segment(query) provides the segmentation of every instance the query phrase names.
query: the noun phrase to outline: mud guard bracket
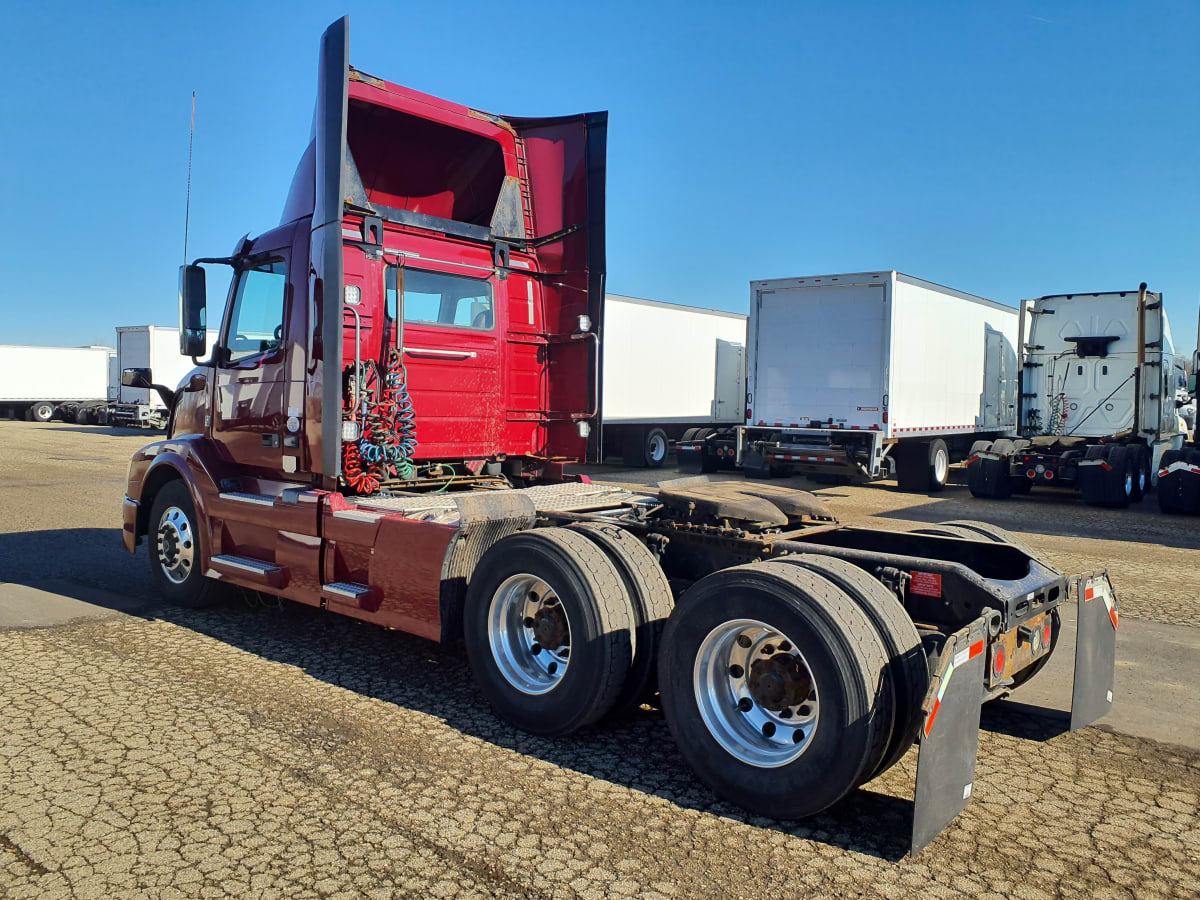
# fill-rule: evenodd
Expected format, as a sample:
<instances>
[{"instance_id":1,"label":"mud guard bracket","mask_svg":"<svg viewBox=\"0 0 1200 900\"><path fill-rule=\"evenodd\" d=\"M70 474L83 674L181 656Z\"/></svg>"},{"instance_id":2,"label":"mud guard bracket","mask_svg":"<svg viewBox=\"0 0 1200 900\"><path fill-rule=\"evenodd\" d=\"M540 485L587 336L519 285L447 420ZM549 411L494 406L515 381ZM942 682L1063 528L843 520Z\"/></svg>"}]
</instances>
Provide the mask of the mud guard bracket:
<instances>
[{"instance_id":1,"label":"mud guard bracket","mask_svg":"<svg viewBox=\"0 0 1200 900\"><path fill-rule=\"evenodd\" d=\"M920 731L912 832L911 853L914 857L929 843L965 808L972 794L978 743L987 628L985 617L981 617L950 637L941 654L922 708L923 720Z\"/></svg>"},{"instance_id":2,"label":"mud guard bracket","mask_svg":"<svg viewBox=\"0 0 1200 900\"><path fill-rule=\"evenodd\" d=\"M1114 687L1116 635L1119 621L1117 600L1106 571L1096 575L1082 576L1075 580L1077 599L1077 639L1071 709L1070 730L1074 731L1087 726L1111 711Z\"/></svg>"}]
</instances>

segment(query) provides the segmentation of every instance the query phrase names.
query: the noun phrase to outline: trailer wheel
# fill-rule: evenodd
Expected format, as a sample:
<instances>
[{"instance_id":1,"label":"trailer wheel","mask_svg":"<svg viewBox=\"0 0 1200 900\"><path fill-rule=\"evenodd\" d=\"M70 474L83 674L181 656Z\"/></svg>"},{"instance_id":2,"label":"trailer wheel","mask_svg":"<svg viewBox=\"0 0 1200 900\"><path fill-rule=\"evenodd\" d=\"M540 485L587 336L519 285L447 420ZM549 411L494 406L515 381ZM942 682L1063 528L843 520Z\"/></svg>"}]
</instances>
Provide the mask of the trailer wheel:
<instances>
[{"instance_id":1,"label":"trailer wheel","mask_svg":"<svg viewBox=\"0 0 1200 900\"><path fill-rule=\"evenodd\" d=\"M680 752L701 781L721 797L755 813L779 819L793 819L817 813L839 800L879 764L891 736L894 717L894 692L886 654L874 627L859 606L827 579L795 566L750 564L707 575L689 588L666 625L659 661L660 694L665 717Z\"/></svg>"},{"instance_id":2,"label":"trailer wheel","mask_svg":"<svg viewBox=\"0 0 1200 900\"><path fill-rule=\"evenodd\" d=\"M30 420L40 422L49 422L53 417L56 410L56 405L48 401L41 401L33 404L30 408Z\"/></svg>"},{"instance_id":3,"label":"trailer wheel","mask_svg":"<svg viewBox=\"0 0 1200 900\"><path fill-rule=\"evenodd\" d=\"M1106 458L1111 469L1103 470L1104 494L1104 503L1115 508L1126 508L1130 503L1133 495L1135 475L1135 455L1132 447L1122 445L1112 446Z\"/></svg>"},{"instance_id":4,"label":"trailer wheel","mask_svg":"<svg viewBox=\"0 0 1200 900\"><path fill-rule=\"evenodd\" d=\"M192 608L202 608L214 605L220 600L218 583L204 576L202 569L204 537L187 484L180 480L172 480L163 485L155 495L149 516L148 553L152 576L159 593L171 604Z\"/></svg>"},{"instance_id":5,"label":"trailer wheel","mask_svg":"<svg viewBox=\"0 0 1200 900\"><path fill-rule=\"evenodd\" d=\"M901 759L916 739L922 721L921 708L929 683L929 668L919 635L911 619L895 594L862 569L842 559L816 554L800 554L774 558L768 565L788 564L811 570L832 582L854 601L870 620L882 642L889 659L888 665L895 691L896 710L893 731L882 760L872 773L864 773L863 781L877 777Z\"/></svg>"},{"instance_id":6,"label":"trailer wheel","mask_svg":"<svg viewBox=\"0 0 1200 900\"><path fill-rule=\"evenodd\" d=\"M899 487L905 491L928 492L937 492L943 489L948 479L950 460L948 446L942 438L936 438L928 442L913 442L899 445L897 449L897 478Z\"/></svg>"},{"instance_id":7,"label":"trailer wheel","mask_svg":"<svg viewBox=\"0 0 1200 900\"><path fill-rule=\"evenodd\" d=\"M650 468L659 468L664 464L669 454L669 443L666 432L660 428L652 428L647 431L644 443L644 451L645 465Z\"/></svg>"},{"instance_id":8,"label":"trailer wheel","mask_svg":"<svg viewBox=\"0 0 1200 900\"><path fill-rule=\"evenodd\" d=\"M497 542L483 555L466 589L464 636L469 662L479 688L499 717L528 732L543 735L564 735L594 722L610 710L625 682L632 661L634 612L620 572L608 556L583 535L560 527L521 532Z\"/></svg>"},{"instance_id":9,"label":"trailer wheel","mask_svg":"<svg viewBox=\"0 0 1200 900\"><path fill-rule=\"evenodd\" d=\"M613 705L612 711L619 713L638 706L649 700L657 689L656 658L663 628L674 607L673 592L666 576L654 555L636 536L618 526L595 523L583 523L570 526L570 530L581 533L600 548L617 567L632 603L633 621L632 662L624 684Z\"/></svg>"}]
</instances>

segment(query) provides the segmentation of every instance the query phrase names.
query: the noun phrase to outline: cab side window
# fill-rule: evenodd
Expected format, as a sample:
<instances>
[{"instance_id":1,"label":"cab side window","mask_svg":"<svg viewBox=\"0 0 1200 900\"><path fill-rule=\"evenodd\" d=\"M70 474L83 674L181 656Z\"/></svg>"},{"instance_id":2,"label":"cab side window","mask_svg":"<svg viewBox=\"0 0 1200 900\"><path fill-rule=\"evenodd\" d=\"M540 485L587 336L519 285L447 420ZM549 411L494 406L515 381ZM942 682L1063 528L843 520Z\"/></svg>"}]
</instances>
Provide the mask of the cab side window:
<instances>
[{"instance_id":1,"label":"cab side window","mask_svg":"<svg viewBox=\"0 0 1200 900\"><path fill-rule=\"evenodd\" d=\"M229 322L229 330L225 344L227 361L231 363L276 350L282 342L286 285L286 264L282 261L273 261L240 271Z\"/></svg>"},{"instance_id":2,"label":"cab side window","mask_svg":"<svg viewBox=\"0 0 1200 900\"><path fill-rule=\"evenodd\" d=\"M447 326L485 331L493 330L494 324L492 285L485 279L455 275L406 267L404 275L404 318L406 322ZM396 266L387 269L386 296L388 316L394 321L396 314Z\"/></svg>"}]
</instances>

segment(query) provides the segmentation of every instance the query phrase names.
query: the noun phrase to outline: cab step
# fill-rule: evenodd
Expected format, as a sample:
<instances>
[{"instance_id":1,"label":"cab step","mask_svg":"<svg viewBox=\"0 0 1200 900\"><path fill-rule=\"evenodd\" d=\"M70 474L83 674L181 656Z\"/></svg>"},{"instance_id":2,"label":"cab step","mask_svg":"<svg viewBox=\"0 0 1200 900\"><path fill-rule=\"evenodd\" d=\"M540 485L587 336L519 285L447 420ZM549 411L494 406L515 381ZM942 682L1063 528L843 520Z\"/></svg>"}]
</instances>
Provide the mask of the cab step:
<instances>
[{"instance_id":1,"label":"cab step","mask_svg":"<svg viewBox=\"0 0 1200 900\"><path fill-rule=\"evenodd\" d=\"M288 570L275 564L251 558L225 554L211 557L209 563L210 571L218 575L224 575L241 580L276 588L282 587L287 583Z\"/></svg>"},{"instance_id":2,"label":"cab step","mask_svg":"<svg viewBox=\"0 0 1200 900\"><path fill-rule=\"evenodd\" d=\"M369 586L358 583L345 581L322 584L321 597L331 604L375 611L379 605L379 592Z\"/></svg>"}]
</instances>

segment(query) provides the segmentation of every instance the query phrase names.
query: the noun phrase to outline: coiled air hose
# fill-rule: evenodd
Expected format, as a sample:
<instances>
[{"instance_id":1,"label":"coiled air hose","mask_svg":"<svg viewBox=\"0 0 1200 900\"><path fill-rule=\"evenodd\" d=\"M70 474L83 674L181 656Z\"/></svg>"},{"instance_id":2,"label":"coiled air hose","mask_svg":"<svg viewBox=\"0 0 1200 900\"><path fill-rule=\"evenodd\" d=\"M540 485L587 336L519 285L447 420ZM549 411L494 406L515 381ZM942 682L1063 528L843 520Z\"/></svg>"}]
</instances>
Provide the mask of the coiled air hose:
<instances>
[{"instance_id":1,"label":"coiled air hose","mask_svg":"<svg viewBox=\"0 0 1200 900\"><path fill-rule=\"evenodd\" d=\"M407 373L398 350L390 347L385 363L381 365L373 361L364 361L357 372L352 364L347 371L356 389L346 392L346 417L356 421L361 415L359 440L343 443L343 473L346 483L358 494L372 494L389 478L408 480L414 477L415 469L412 461L417 447L415 412L407 387Z\"/></svg>"}]
</instances>

